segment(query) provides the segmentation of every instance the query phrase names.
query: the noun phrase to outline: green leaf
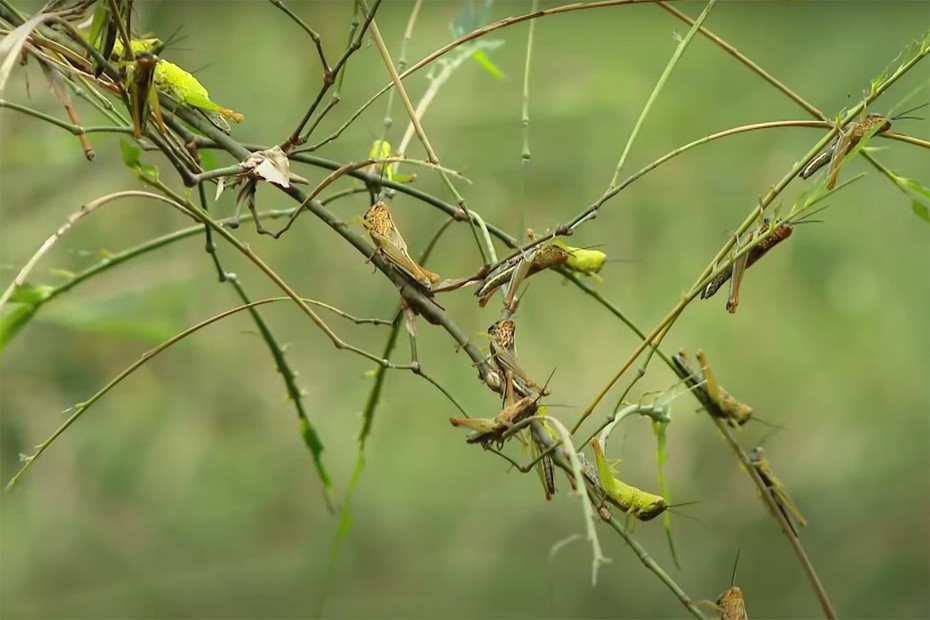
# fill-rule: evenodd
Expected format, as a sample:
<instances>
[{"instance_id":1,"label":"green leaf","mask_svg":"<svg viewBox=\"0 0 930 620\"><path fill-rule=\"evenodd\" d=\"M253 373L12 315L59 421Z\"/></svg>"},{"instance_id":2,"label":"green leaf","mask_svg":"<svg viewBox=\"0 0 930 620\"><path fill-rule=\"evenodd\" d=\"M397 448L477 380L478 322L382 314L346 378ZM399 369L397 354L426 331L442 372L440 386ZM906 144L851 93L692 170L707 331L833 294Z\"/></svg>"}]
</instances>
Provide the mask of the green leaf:
<instances>
[{"instance_id":1,"label":"green leaf","mask_svg":"<svg viewBox=\"0 0 930 620\"><path fill-rule=\"evenodd\" d=\"M9 299L10 302L19 303L38 306L48 298L54 288L47 285L35 285L27 282L22 285L15 288Z\"/></svg>"},{"instance_id":2,"label":"green leaf","mask_svg":"<svg viewBox=\"0 0 930 620\"><path fill-rule=\"evenodd\" d=\"M8 301L20 305L4 313L0 320L0 352L12 339L33 317L42 305L45 300L49 298L54 288L46 285L35 285L28 282L15 288Z\"/></svg>"},{"instance_id":3,"label":"green leaf","mask_svg":"<svg viewBox=\"0 0 930 620\"><path fill-rule=\"evenodd\" d=\"M450 28L454 38L458 39L480 28L488 23L491 10L494 0L486 0L479 5L469 1L463 3L460 12L450 24ZM486 41L482 39L462 47L463 53L469 53L474 60L491 75L499 80L505 76L490 59L487 52L502 45L504 41Z\"/></svg>"},{"instance_id":4,"label":"green leaf","mask_svg":"<svg viewBox=\"0 0 930 620\"><path fill-rule=\"evenodd\" d=\"M486 0L477 6L471 0L467 0L462 3L462 7L460 11L450 24L450 28L454 37L458 39L471 32L481 27L487 23L494 0Z\"/></svg>"},{"instance_id":5,"label":"green leaf","mask_svg":"<svg viewBox=\"0 0 930 620\"><path fill-rule=\"evenodd\" d=\"M669 422L660 422L653 420L652 425L653 431L656 436L657 442L657 478L662 496L667 505L671 505L667 484L664 474L664 466L667 460L666 446L667 442L667 437L666 430L668 426ZM675 567L680 569L680 565L672 536L671 527L671 514L667 509L663 515L663 522L667 540Z\"/></svg>"},{"instance_id":6,"label":"green leaf","mask_svg":"<svg viewBox=\"0 0 930 620\"><path fill-rule=\"evenodd\" d=\"M317 617L322 617L323 608L335 570L342 544L349 534L352 527L352 520L349 508L356 486L360 479L366 464L363 447L360 446L354 471L343 498L338 527L333 540L328 565L324 576L317 608Z\"/></svg>"},{"instance_id":7,"label":"green leaf","mask_svg":"<svg viewBox=\"0 0 930 620\"><path fill-rule=\"evenodd\" d=\"M334 495L335 491L329 474L322 460L322 454L324 449L324 445L314 426L305 418L300 419L301 434L306 445L310 451L318 474L323 484L325 492L329 496Z\"/></svg>"},{"instance_id":8,"label":"green leaf","mask_svg":"<svg viewBox=\"0 0 930 620\"><path fill-rule=\"evenodd\" d=\"M142 163L141 159L142 149L137 145L121 139L120 144L123 163L142 180L152 182L157 182L159 176L158 167Z\"/></svg>"},{"instance_id":9,"label":"green leaf","mask_svg":"<svg viewBox=\"0 0 930 620\"><path fill-rule=\"evenodd\" d=\"M903 178L902 181L905 186L912 191L922 197L928 202L930 202L930 189L926 188L919 182L913 179L907 178Z\"/></svg>"},{"instance_id":10,"label":"green leaf","mask_svg":"<svg viewBox=\"0 0 930 620\"><path fill-rule=\"evenodd\" d=\"M120 143L121 152L123 163L131 170L136 171L141 165L141 157L142 151L141 147L126 140L121 140Z\"/></svg>"},{"instance_id":11,"label":"green leaf","mask_svg":"<svg viewBox=\"0 0 930 620\"><path fill-rule=\"evenodd\" d=\"M43 320L75 330L92 333L136 338L154 344L159 344L175 335L180 330L179 321L171 321L173 314L182 304L182 290L165 284L146 288L121 292L107 297L72 299L67 303L53 304L43 312Z\"/></svg>"},{"instance_id":12,"label":"green leaf","mask_svg":"<svg viewBox=\"0 0 930 620\"><path fill-rule=\"evenodd\" d=\"M503 79L504 77L503 73L497 68L487 55L485 51L479 49L472 54L473 59L492 76L498 79Z\"/></svg>"},{"instance_id":13,"label":"green leaf","mask_svg":"<svg viewBox=\"0 0 930 620\"><path fill-rule=\"evenodd\" d=\"M4 313L0 318L0 351L2 351L11 340L31 319L35 314L39 306L30 304L21 304Z\"/></svg>"},{"instance_id":14,"label":"green leaf","mask_svg":"<svg viewBox=\"0 0 930 620\"><path fill-rule=\"evenodd\" d=\"M218 167L216 155L214 151L206 149L198 151L202 167L204 171L212 170Z\"/></svg>"},{"instance_id":15,"label":"green leaf","mask_svg":"<svg viewBox=\"0 0 930 620\"><path fill-rule=\"evenodd\" d=\"M916 199L912 201L911 206L912 211L921 219L922 219L930 224L930 207Z\"/></svg>"}]
</instances>

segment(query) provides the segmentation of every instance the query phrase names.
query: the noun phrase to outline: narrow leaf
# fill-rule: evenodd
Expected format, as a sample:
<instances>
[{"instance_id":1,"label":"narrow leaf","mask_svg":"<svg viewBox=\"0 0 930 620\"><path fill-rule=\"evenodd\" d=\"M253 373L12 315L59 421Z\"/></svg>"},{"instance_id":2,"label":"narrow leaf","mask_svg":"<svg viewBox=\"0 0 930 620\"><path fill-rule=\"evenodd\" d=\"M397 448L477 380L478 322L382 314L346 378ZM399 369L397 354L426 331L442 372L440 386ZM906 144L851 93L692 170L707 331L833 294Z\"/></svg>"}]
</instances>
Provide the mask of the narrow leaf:
<instances>
[{"instance_id":1,"label":"narrow leaf","mask_svg":"<svg viewBox=\"0 0 930 620\"><path fill-rule=\"evenodd\" d=\"M53 287L46 285L35 285L27 282L22 285L15 288L9 299L10 302L34 305L38 306L45 301L54 289Z\"/></svg>"},{"instance_id":2,"label":"narrow leaf","mask_svg":"<svg viewBox=\"0 0 930 620\"><path fill-rule=\"evenodd\" d=\"M2 96L5 86L14 66L18 61L23 47L34 30L44 21L51 17L47 14L39 13L6 35L0 45L0 98Z\"/></svg>"},{"instance_id":3,"label":"narrow leaf","mask_svg":"<svg viewBox=\"0 0 930 620\"><path fill-rule=\"evenodd\" d=\"M0 317L0 351L2 351L15 335L28 323L38 310L38 306L29 304L21 304L6 312Z\"/></svg>"},{"instance_id":4,"label":"narrow leaf","mask_svg":"<svg viewBox=\"0 0 930 620\"><path fill-rule=\"evenodd\" d=\"M667 436L666 431L669 423L653 421L652 425L657 441L657 477L661 494L667 505L671 505L671 501L664 473L664 466L667 460L666 446L667 442ZM663 522L666 535L674 565L680 570L681 569L673 539L671 529L671 516L670 511L666 511L663 515Z\"/></svg>"},{"instance_id":5,"label":"narrow leaf","mask_svg":"<svg viewBox=\"0 0 930 620\"><path fill-rule=\"evenodd\" d=\"M504 75L490 59L484 50L479 49L472 54L473 59L492 76L498 79L503 79Z\"/></svg>"},{"instance_id":6,"label":"narrow leaf","mask_svg":"<svg viewBox=\"0 0 930 620\"><path fill-rule=\"evenodd\" d=\"M911 204L911 208L915 215L916 215L921 219L929 223L930 223L930 207L927 205L915 199Z\"/></svg>"},{"instance_id":7,"label":"narrow leaf","mask_svg":"<svg viewBox=\"0 0 930 620\"><path fill-rule=\"evenodd\" d=\"M301 434L305 443L310 451L318 474L324 486L324 490L329 497L334 493L334 488L329 474L322 460L322 454L324 449L324 445L314 426L305 418L300 419Z\"/></svg>"}]
</instances>

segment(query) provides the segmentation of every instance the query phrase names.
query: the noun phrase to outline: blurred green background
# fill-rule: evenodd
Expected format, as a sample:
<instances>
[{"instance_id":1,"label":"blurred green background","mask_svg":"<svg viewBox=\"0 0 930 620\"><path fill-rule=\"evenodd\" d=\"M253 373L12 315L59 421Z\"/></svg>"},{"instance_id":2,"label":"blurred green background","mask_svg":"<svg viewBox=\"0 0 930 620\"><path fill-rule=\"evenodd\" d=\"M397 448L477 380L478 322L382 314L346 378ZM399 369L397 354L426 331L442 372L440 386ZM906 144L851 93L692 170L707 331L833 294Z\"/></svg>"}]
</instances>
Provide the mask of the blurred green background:
<instances>
[{"instance_id":1,"label":"blurred green background","mask_svg":"<svg viewBox=\"0 0 930 620\"><path fill-rule=\"evenodd\" d=\"M326 510L317 478L269 354L244 313L212 326L153 360L92 409L2 499L0 611L5 618L207 618L306 617L315 613L338 519ZM704 348L723 383L767 421L786 427L765 443L772 464L810 521L801 537L841 618L928 618L930 499L930 352L930 232L898 190L860 159L842 171L869 175L831 199L822 224L805 226L748 274L738 314L727 315L722 296L690 305L665 341L667 350ZM551 557L552 545L584 530L580 508L564 482L548 504L537 481L466 442L447 422L454 409L433 387L406 372L391 372L352 507L353 527L336 565L323 615L334 617L683 617L686 611L609 528L598 527L609 563L591 588L590 546L579 539ZM538 232L565 221L601 195L642 106L687 26L653 5L575 12L538 21L530 87L531 161L521 165L521 97L527 23L493 33L504 45L490 54L505 76L497 80L469 60L442 89L422 122L444 164L464 172L474 183L460 186L472 208L514 233L521 216ZM107 272L54 301L3 351L1 480L81 402L157 342L238 302L231 287L220 284L197 236ZM633 260L606 266L601 290L647 332L666 314L755 203L822 135L815 129L747 133L696 149L649 174L611 201L571 242L602 245L612 257ZM635 535L694 599L713 599L728 586L734 555L742 549L738 575L752 617L818 617L819 608L792 552L713 426L686 395L675 401L667 470L673 501L698 501L673 519L683 570L673 570L660 522L640 523ZM246 143L279 144L293 128L320 84L319 61L305 34L280 11L263 2L138 2L138 28L165 36L180 26L187 38L164 56L198 72L214 100L246 115L233 136ZM720 3L705 24L829 115L854 104L873 77L930 24L925 2ZM33 118L2 111L2 286L67 216L101 194L140 186L121 164L117 136L94 134L95 162L84 161L75 137ZM520 359L534 378L554 373L552 413L571 423L639 342L621 323L554 273L537 276L518 313ZM702 135L753 121L809 118L801 109L700 36L685 54L647 120L621 176ZM339 351L290 303L263 308L307 391L306 404L326 444L324 458L341 493L351 476L372 363ZM330 229L306 213L280 241L257 235L248 223L236 233L303 294L362 316L389 317L398 301L393 287ZM36 269L33 281L55 284L56 269L79 271L100 257L189 224L157 203L124 201L107 207L77 225ZM420 322L419 360L476 415L494 414L496 402L445 332ZM351 59L341 102L317 133L325 136L388 80L374 44ZM655 448L649 425L633 420L609 448L629 482L655 490ZM289 2L320 34L330 59L341 53L351 15L350 2ZM411 63L451 40L449 25L461 2L426 2L406 56ZM466 225L449 230L429 267L448 277L472 274L481 263ZM321 155L341 161L361 159L382 128L385 98ZM446 216L399 194L394 214L415 254ZM15 70L5 96L64 118L34 64ZM884 164L930 186L929 153L904 143L876 140ZM468 290L444 295L441 302L478 345L498 308L479 309ZM221 243L220 254L254 298L280 294L254 267ZM930 100L925 61L873 107L883 112L917 89L910 105ZM412 2L384 3L377 21L396 58ZM348 342L380 352L387 330L324 317ZM631 395L669 388L675 377L656 362ZM346 221L364 213L364 193L332 207ZM259 209L293 207L283 194L261 187ZM418 169L417 188L449 198L439 178ZM491 19L529 12L530 2L501 2ZM429 84L422 71L405 81L415 102ZM927 121L902 121L895 128L928 139ZM770 429L752 422L739 435L750 446ZM779 200L784 208L813 183L796 181ZM85 124L109 124L83 101L78 106ZM328 172L297 164L292 170L317 182ZM407 126L395 101L393 143ZM227 191L214 212L230 215L234 197ZM681 8L695 17L704 5L686 2ZM172 180L166 161L147 155ZM424 157L415 140L407 156Z\"/></svg>"}]
</instances>

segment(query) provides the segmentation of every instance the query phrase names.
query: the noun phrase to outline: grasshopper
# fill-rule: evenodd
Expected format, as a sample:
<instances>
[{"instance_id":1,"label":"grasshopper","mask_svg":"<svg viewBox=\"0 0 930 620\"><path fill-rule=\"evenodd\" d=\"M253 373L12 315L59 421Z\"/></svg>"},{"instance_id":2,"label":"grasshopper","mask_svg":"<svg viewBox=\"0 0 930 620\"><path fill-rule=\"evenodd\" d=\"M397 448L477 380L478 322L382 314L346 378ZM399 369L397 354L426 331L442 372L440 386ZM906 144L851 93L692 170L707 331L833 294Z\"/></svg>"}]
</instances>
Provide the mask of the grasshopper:
<instances>
[{"instance_id":1,"label":"grasshopper","mask_svg":"<svg viewBox=\"0 0 930 620\"><path fill-rule=\"evenodd\" d=\"M450 422L454 427L463 426L476 431L467 438L467 443L479 443L485 446L496 441L500 447L504 440L503 435L516 424L536 414L539 409L539 402L543 395L549 393L543 388L535 396L526 396L514 401L513 382L509 380L506 384L505 397L505 405L494 418L473 418L451 417Z\"/></svg>"},{"instance_id":2,"label":"grasshopper","mask_svg":"<svg viewBox=\"0 0 930 620\"><path fill-rule=\"evenodd\" d=\"M516 288L525 278L548 268L564 264L569 261L570 253L555 243L546 243L534 247L527 251L519 253L503 261L486 276L477 290L475 295L479 297L479 306L484 307L496 291L506 283L511 282L510 289L508 293L507 307L511 307Z\"/></svg>"},{"instance_id":3,"label":"grasshopper","mask_svg":"<svg viewBox=\"0 0 930 620\"><path fill-rule=\"evenodd\" d=\"M923 103L900 114L889 118L884 115L875 113L867 114L858 122L852 123L846 130L841 132L825 150L809 162L800 172L800 176L804 179L808 178L825 165L830 164L830 171L827 188L831 190L836 186L840 165L844 157L855 148L864 136L881 134L890 130L892 125L892 120L915 119L921 118L907 114L928 105Z\"/></svg>"},{"instance_id":4,"label":"grasshopper","mask_svg":"<svg viewBox=\"0 0 930 620\"><path fill-rule=\"evenodd\" d=\"M544 386L540 386L529 378L519 365L517 353L515 347L515 322L511 319L503 319L491 325L488 329L490 340L491 357L505 379L505 386L514 383L518 391L525 396L532 391L538 392L542 395L548 395L549 393Z\"/></svg>"},{"instance_id":5,"label":"grasshopper","mask_svg":"<svg viewBox=\"0 0 930 620\"><path fill-rule=\"evenodd\" d=\"M387 261L413 280L427 291L432 291L432 285L439 281L439 276L416 263L409 254L407 246L394 222L388 205L383 200L371 205L364 215L363 222L369 233L377 249Z\"/></svg>"},{"instance_id":6,"label":"grasshopper","mask_svg":"<svg viewBox=\"0 0 930 620\"><path fill-rule=\"evenodd\" d=\"M413 183L416 179L416 174L401 174L397 172L398 162L390 163L372 164L368 169L369 174L377 175L392 182L403 183ZM385 159L397 157L399 156L393 152L391 144L385 140L374 140L374 142L369 154L369 159Z\"/></svg>"},{"instance_id":7,"label":"grasshopper","mask_svg":"<svg viewBox=\"0 0 930 620\"><path fill-rule=\"evenodd\" d=\"M713 296L726 282L730 280L730 290L726 304L727 311L735 314L739 301L739 291L746 270L750 267L775 246L789 237L793 231L793 224L786 220L773 224L770 218L765 218L762 223L740 243L738 247L745 247L761 237L761 241L741 256L726 270L709 283L701 293L701 299L707 299Z\"/></svg>"},{"instance_id":8,"label":"grasshopper","mask_svg":"<svg viewBox=\"0 0 930 620\"><path fill-rule=\"evenodd\" d=\"M752 408L731 396L717 381L707 362L705 354L702 350L698 350L696 355L701 366L701 371L695 371L690 367L686 353L684 349L673 356L673 362L678 370L679 375L683 378L710 415L717 418L725 419L730 426L741 426L748 422L753 412Z\"/></svg>"},{"instance_id":9,"label":"grasshopper","mask_svg":"<svg viewBox=\"0 0 930 620\"><path fill-rule=\"evenodd\" d=\"M739 553L738 551L734 564L733 570L731 576L731 582L730 587L721 594L713 605L720 613L720 620L749 620L743 596L740 588L734 585L736 570L739 558Z\"/></svg>"},{"instance_id":10,"label":"grasshopper","mask_svg":"<svg viewBox=\"0 0 930 620\"><path fill-rule=\"evenodd\" d=\"M549 501L556 492L553 463L551 457L545 455L539 462L537 469L540 474L541 480L543 484L545 492L546 500ZM534 453L539 451L538 445L534 442Z\"/></svg>"},{"instance_id":11,"label":"grasshopper","mask_svg":"<svg viewBox=\"0 0 930 620\"><path fill-rule=\"evenodd\" d=\"M162 132L167 133L161 113L157 98L157 90L153 87L155 71L160 59L154 52L143 50L135 54L135 61L129 65L126 72L130 104L135 138L141 138L145 132L150 109L154 115Z\"/></svg>"},{"instance_id":12,"label":"grasshopper","mask_svg":"<svg viewBox=\"0 0 930 620\"><path fill-rule=\"evenodd\" d=\"M487 445L494 441L501 444L503 440L502 435L517 423L534 415L538 409L538 402L541 395L534 397L526 396L506 406L493 418L472 418L450 417L450 423L456 427L463 426L476 431L467 438L467 443Z\"/></svg>"},{"instance_id":13,"label":"grasshopper","mask_svg":"<svg viewBox=\"0 0 930 620\"><path fill-rule=\"evenodd\" d=\"M613 469L607 461L598 438L593 438L590 443L595 455L597 466L596 474L609 502L625 513L641 521L649 521L660 515L667 510L668 506L663 497L643 491L625 483L614 477ZM589 478L596 472L588 472Z\"/></svg>"},{"instance_id":14,"label":"grasshopper","mask_svg":"<svg viewBox=\"0 0 930 620\"><path fill-rule=\"evenodd\" d=\"M789 514L804 528L808 523L797 507L788 495L783 484L776 478L772 472L764 450L761 446L756 446L749 451L750 460L764 484L769 488L775 501L796 537L798 536L798 530Z\"/></svg>"},{"instance_id":15,"label":"grasshopper","mask_svg":"<svg viewBox=\"0 0 930 620\"><path fill-rule=\"evenodd\" d=\"M151 80L157 90L168 95L183 105L199 110L216 127L228 134L230 130L227 119L239 123L244 119L243 115L218 105L210 100L208 90L192 74L173 63L156 57ZM131 50L138 60L139 54L145 53L158 54L167 45L157 38L144 38L130 41ZM123 45L118 39L113 48L114 55L122 55ZM152 110L158 110L156 103L152 103Z\"/></svg>"},{"instance_id":16,"label":"grasshopper","mask_svg":"<svg viewBox=\"0 0 930 620\"><path fill-rule=\"evenodd\" d=\"M568 253L568 257L565 263L567 268L576 273L595 278L599 282L603 281L598 274L601 270L606 262L607 256L604 252L598 250L574 247L563 243L559 239L554 242Z\"/></svg>"},{"instance_id":17,"label":"grasshopper","mask_svg":"<svg viewBox=\"0 0 930 620\"><path fill-rule=\"evenodd\" d=\"M132 12L131 0L126 7L121 7L124 2L118 1L112 4L105 2L98 2L91 21L91 28L88 39L101 53L104 58L109 58L113 52L118 41L118 22L121 18L122 9L126 8L126 18L127 30L129 26L129 18ZM104 70L104 65L98 64L94 70L94 77L99 78ZM117 8L116 15L111 9Z\"/></svg>"}]
</instances>

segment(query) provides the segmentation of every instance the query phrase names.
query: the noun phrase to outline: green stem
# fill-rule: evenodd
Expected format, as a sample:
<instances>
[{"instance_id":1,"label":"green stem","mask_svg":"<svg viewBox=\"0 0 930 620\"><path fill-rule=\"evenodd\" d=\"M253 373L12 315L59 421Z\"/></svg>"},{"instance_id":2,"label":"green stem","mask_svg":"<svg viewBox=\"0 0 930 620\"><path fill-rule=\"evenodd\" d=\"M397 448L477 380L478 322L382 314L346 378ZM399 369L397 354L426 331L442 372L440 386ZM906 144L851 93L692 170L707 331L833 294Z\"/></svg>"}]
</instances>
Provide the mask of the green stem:
<instances>
[{"instance_id":1,"label":"green stem","mask_svg":"<svg viewBox=\"0 0 930 620\"><path fill-rule=\"evenodd\" d=\"M614 173L607 189L613 188L616 184L623 166L644 121L665 84L686 49L718 0L710 0L707 4L684 38L680 42L668 63L665 67L641 112L628 139L616 166Z\"/></svg>"}]
</instances>

